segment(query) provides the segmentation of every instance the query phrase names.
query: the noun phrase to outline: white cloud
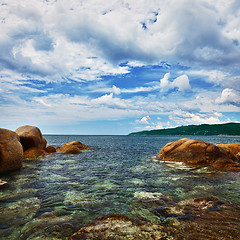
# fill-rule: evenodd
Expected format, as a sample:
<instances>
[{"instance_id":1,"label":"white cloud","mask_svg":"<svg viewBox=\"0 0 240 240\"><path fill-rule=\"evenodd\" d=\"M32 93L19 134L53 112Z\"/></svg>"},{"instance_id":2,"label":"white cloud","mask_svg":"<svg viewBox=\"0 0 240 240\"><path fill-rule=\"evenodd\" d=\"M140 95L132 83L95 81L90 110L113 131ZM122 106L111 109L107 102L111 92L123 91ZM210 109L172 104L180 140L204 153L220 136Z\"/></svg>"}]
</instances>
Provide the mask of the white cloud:
<instances>
[{"instance_id":1,"label":"white cloud","mask_svg":"<svg viewBox=\"0 0 240 240\"><path fill-rule=\"evenodd\" d=\"M76 77L91 80L98 77L102 74L118 74L129 70L116 66L118 62L129 61L129 66L141 66L147 63L158 62L162 60L170 60L182 61L186 63L217 66L239 65L240 53L238 42L240 42L239 19L237 12L239 5L234 1L212 1L202 0L196 1L188 0L180 1L154 0L150 2L129 0L125 1L112 0L103 4L96 0L80 1L40 1L34 0L30 2L24 0L22 1L12 0L0 6L1 16L1 22L0 45L1 49L0 58L0 69L7 68L26 74L45 76L52 76L52 80L56 79L55 75L59 74L66 76L70 74L74 75L76 71ZM90 57L97 57L102 64L95 66L86 60ZM89 68L83 74L76 70L80 68ZM193 25L198 27L193 29Z\"/></svg>"},{"instance_id":2,"label":"white cloud","mask_svg":"<svg viewBox=\"0 0 240 240\"><path fill-rule=\"evenodd\" d=\"M226 121L222 121L221 122L220 117L224 116L222 114L217 112L211 113L195 113L185 112L181 110L176 110L170 115L169 119L173 121L179 125L199 124L216 124L225 122Z\"/></svg>"},{"instance_id":3,"label":"white cloud","mask_svg":"<svg viewBox=\"0 0 240 240\"><path fill-rule=\"evenodd\" d=\"M160 84L161 90L162 92L167 91L171 89L177 88L180 91L190 90L191 88L189 81L189 79L187 75L185 74L178 77L171 82L169 79L170 75L170 73L166 73L162 79L160 80Z\"/></svg>"},{"instance_id":4,"label":"white cloud","mask_svg":"<svg viewBox=\"0 0 240 240\"><path fill-rule=\"evenodd\" d=\"M193 76L197 76L201 77L201 79L206 81L207 82L213 83L217 85L218 84L222 84L230 77L228 73L222 71L216 70L208 70L204 69L206 70L192 70L188 71L188 74Z\"/></svg>"},{"instance_id":5,"label":"white cloud","mask_svg":"<svg viewBox=\"0 0 240 240\"><path fill-rule=\"evenodd\" d=\"M149 116L145 116L143 117L139 120L136 121L137 123L146 125L150 124L149 121L150 121L150 117Z\"/></svg>"},{"instance_id":6,"label":"white cloud","mask_svg":"<svg viewBox=\"0 0 240 240\"><path fill-rule=\"evenodd\" d=\"M113 98L113 93L108 94L110 95L106 94L98 98L92 100L91 99L92 103L101 105L114 108L127 109L129 104L128 103L126 100L114 97Z\"/></svg>"},{"instance_id":7,"label":"white cloud","mask_svg":"<svg viewBox=\"0 0 240 240\"><path fill-rule=\"evenodd\" d=\"M216 101L217 104L232 104L240 107L240 94L239 92L232 89L227 88L223 90L220 97L217 98Z\"/></svg>"},{"instance_id":8,"label":"white cloud","mask_svg":"<svg viewBox=\"0 0 240 240\"><path fill-rule=\"evenodd\" d=\"M117 87L114 85L113 85L112 89L113 93L116 93L114 94L119 95L121 93L121 89Z\"/></svg>"}]
</instances>

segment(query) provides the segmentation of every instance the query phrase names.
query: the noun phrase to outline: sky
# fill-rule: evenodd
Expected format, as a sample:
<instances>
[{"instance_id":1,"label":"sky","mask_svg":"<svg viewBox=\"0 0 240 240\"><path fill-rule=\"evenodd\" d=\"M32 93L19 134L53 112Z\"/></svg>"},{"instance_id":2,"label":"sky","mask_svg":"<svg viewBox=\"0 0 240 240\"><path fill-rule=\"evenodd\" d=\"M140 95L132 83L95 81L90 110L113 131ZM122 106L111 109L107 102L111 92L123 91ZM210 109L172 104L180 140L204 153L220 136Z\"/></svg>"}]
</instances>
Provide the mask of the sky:
<instances>
[{"instance_id":1,"label":"sky","mask_svg":"<svg viewBox=\"0 0 240 240\"><path fill-rule=\"evenodd\" d=\"M234 0L113 0L0 0L0 127L13 130L23 125L38 126L44 134L109 135L125 134L143 130L160 129L192 124L217 124L229 122L240 122L240 0Z\"/></svg>"}]
</instances>

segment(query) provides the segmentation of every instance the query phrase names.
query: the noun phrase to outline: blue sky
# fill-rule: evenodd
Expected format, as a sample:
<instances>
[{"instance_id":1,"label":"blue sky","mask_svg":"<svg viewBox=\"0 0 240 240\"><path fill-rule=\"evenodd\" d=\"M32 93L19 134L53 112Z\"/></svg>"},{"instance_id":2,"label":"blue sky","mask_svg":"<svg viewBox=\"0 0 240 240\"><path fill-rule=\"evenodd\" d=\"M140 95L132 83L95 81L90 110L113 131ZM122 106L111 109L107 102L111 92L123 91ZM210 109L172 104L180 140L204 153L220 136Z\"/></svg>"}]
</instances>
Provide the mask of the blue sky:
<instances>
[{"instance_id":1,"label":"blue sky","mask_svg":"<svg viewBox=\"0 0 240 240\"><path fill-rule=\"evenodd\" d=\"M240 2L236 0L194 0L137 0L84 0L80 1L74 0L2 0L0 6L0 127L13 130L22 125L27 124L37 126L46 134L127 134L135 131L165 128L191 124L236 122L240 122Z\"/></svg>"}]
</instances>

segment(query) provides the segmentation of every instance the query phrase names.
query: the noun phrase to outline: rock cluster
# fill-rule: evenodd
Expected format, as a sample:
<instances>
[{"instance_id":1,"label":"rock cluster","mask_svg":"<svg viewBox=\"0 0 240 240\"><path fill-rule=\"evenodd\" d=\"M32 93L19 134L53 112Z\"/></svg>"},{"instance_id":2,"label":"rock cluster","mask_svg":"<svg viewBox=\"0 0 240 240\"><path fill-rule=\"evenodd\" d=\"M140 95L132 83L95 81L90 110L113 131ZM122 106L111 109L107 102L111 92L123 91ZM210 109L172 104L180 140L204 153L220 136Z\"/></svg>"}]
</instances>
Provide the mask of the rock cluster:
<instances>
[{"instance_id":1,"label":"rock cluster","mask_svg":"<svg viewBox=\"0 0 240 240\"><path fill-rule=\"evenodd\" d=\"M47 143L46 139L42 135L40 129L34 126L25 125L20 127L14 132L10 130L0 128L0 173L21 168L23 159L33 159L43 156L47 154L56 152L73 154L80 153L82 149L92 149L79 141L75 141L64 144L62 147L56 147L50 146L46 147Z\"/></svg>"},{"instance_id":2,"label":"rock cluster","mask_svg":"<svg viewBox=\"0 0 240 240\"><path fill-rule=\"evenodd\" d=\"M178 162L182 162L187 165L194 166L211 166L217 169L229 171L240 171L240 160L239 156L240 148L240 144L224 144L216 145L199 140L184 138L177 141L169 143L163 147L156 157L157 160L170 161Z\"/></svg>"}]
</instances>

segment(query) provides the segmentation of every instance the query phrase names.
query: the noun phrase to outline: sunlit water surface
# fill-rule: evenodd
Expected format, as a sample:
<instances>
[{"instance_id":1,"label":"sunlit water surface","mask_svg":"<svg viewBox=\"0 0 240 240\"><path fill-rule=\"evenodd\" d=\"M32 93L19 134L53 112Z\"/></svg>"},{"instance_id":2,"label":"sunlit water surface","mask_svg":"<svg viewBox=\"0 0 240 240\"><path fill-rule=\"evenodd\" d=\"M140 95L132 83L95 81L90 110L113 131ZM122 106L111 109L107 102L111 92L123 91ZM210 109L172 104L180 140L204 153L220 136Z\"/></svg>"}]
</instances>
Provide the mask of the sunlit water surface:
<instances>
[{"instance_id":1,"label":"sunlit water surface","mask_svg":"<svg viewBox=\"0 0 240 240\"><path fill-rule=\"evenodd\" d=\"M162 221L143 208L133 203L136 197L153 193L159 193L173 198L177 201L198 197L215 197L219 199L240 202L240 173L211 171L207 168L200 169L181 166L180 164L167 163L156 161L154 158L163 146L168 143L179 139L179 136L45 136L49 145L60 146L69 141L77 140L91 146L94 150L87 150L78 155L69 155L57 153L32 161L24 161L23 169L0 176L0 178L8 182L8 184L0 188L0 239L49 239L54 237L61 238L71 235L85 224L97 217L116 212L132 217L142 216L153 221ZM212 137L198 136L197 138L214 144L223 143L240 143L240 137L210 136Z\"/></svg>"}]
</instances>

